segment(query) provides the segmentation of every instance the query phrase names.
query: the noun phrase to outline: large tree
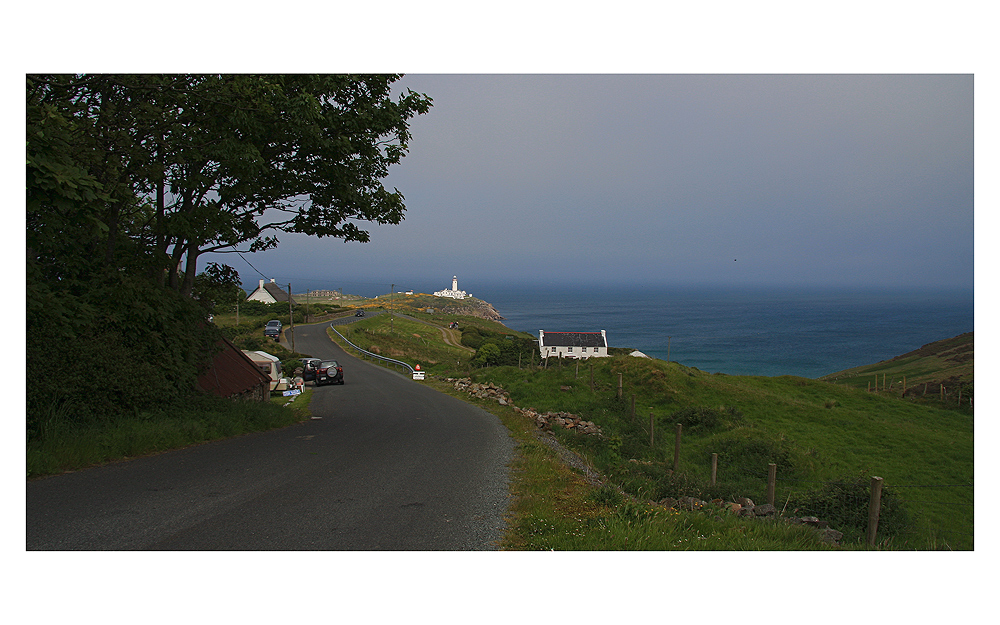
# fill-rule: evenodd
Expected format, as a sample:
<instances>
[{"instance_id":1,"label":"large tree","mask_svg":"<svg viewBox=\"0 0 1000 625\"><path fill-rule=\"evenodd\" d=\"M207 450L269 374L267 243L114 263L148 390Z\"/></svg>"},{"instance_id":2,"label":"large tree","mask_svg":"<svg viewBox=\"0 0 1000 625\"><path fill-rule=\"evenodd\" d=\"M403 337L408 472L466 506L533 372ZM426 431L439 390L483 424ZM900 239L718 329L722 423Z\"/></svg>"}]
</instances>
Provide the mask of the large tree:
<instances>
[{"instance_id":1,"label":"large tree","mask_svg":"<svg viewBox=\"0 0 1000 625\"><path fill-rule=\"evenodd\" d=\"M28 76L28 107L55 111L77 130L75 149L83 167L110 197L101 215L103 263L115 265L117 257L134 264L141 259L148 271L184 294L192 293L199 255L207 252L267 249L276 245L278 233L291 232L365 242L370 237L358 222L398 224L406 211L400 191L385 189L381 181L408 151L410 118L429 111L430 98L408 90L393 98L393 86L399 75L289 75L285 76L219 75L148 76L144 75Z\"/></svg>"}]
</instances>

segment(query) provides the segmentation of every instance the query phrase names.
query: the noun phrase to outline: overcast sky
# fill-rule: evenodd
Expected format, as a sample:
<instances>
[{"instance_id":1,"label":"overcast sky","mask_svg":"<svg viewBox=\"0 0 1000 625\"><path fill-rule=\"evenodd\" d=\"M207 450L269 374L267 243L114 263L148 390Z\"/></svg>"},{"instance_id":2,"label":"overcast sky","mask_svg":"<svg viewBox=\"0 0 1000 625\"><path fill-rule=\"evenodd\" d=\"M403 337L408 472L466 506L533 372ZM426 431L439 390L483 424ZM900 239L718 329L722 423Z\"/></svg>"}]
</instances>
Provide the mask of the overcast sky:
<instances>
[{"instance_id":1,"label":"overcast sky","mask_svg":"<svg viewBox=\"0 0 1000 625\"><path fill-rule=\"evenodd\" d=\"M385 182L406 196L406 218L399 226L370 226L372 241L366 244L284 235L279 249L246 257L259 272L295 286L386 292L390 283L425 292L449 287L452 275L459 275L460 287L474 292L477 283L590 284L610 282L724 285L920 285L973 287L973 77L969 75L408 75L398 84L433 98L431 112L413 120L411 150ZM225 257L250 284L259 274L237 257Z\"/></svg>"}]
</instances>

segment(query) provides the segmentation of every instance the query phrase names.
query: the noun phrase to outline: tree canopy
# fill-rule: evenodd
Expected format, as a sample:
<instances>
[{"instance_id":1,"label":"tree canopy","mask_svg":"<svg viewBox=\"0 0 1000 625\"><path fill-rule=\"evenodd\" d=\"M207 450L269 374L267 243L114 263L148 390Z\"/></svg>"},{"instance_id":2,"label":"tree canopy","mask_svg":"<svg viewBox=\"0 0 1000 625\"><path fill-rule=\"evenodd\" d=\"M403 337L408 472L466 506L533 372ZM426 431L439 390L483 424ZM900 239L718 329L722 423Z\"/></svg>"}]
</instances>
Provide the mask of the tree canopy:
<instances>
[{"instance_id":1,"label":"tree canopy","mask_svg":"<svg viewBox=\"0 0 1000 625\"><path fill-rule=\"evenodd\" d=\"M358 223L398 224L404 217L404 197L397 189L386 190L381 182L408 151L410 118L429 111L430 98L408 90L394 99L391 92L398 75L337 76L333 75L33 75L27 77L29 200L29 231L52 225L45 199L31 182L50 183L45 189L64 194L63 182L87 203L86 211L70 211L87 226L92 259L105 265L140 264L145 272L186 295L192 292L199 256L207 252L268 249L277 245L279 233L297 233L365 242L370 236ZM50 226L44 237L49 244L59 238ZM32 248L42 252L39 240Z\"/></svg>"}]
</instances>

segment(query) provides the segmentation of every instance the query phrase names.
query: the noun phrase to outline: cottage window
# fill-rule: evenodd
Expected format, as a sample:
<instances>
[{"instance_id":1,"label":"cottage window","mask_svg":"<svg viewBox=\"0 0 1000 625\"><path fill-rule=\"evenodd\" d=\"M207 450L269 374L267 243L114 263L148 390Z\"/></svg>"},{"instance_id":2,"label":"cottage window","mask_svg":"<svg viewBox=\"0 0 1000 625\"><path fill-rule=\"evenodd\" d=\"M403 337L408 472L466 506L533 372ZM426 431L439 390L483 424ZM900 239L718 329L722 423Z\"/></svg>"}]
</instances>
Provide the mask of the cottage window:
<instances>
[{"instance_id":1,"label":"cottage window","mask_svg":"<svg viewBox=\"0 0 1000 625\"><path fill-rule=\"evenodd\" d=\"M587 348L586 347L582 347L581 350L582 353L586 353L587 352Z\"/></svg>"},{"instance_id":2,"label":"cottage window","mask_svg":"<svg viewBox=\"0 0 1000 625\"><path fill-rule=\"evenodd\" d=\"M573 347L571 346L566 350L570 353L574 352L573 351Z\"/></svg>"}]
</instances>

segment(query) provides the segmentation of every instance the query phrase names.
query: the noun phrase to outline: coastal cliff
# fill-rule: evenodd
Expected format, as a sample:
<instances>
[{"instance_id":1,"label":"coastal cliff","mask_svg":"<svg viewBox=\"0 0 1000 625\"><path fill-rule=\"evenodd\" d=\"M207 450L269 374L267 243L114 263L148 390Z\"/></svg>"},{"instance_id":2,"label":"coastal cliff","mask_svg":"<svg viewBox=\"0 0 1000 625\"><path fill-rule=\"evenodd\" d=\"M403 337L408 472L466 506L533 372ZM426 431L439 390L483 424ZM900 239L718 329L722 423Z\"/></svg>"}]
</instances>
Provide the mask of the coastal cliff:
<instances>
[{"instance_id":1,"label":"coastal cliff","mask_svg":"<svg viewBox=\"0 0 1000 625\"><path fill-rule=\"evenodd\" d=\"M443 313L469 316L474 317L497 321L504 319L496 309L489 303L473 297L468 297L461 300L453 300L446 298L438 298L438 304L435 308Z\"/></svg>"}]
</instances>

